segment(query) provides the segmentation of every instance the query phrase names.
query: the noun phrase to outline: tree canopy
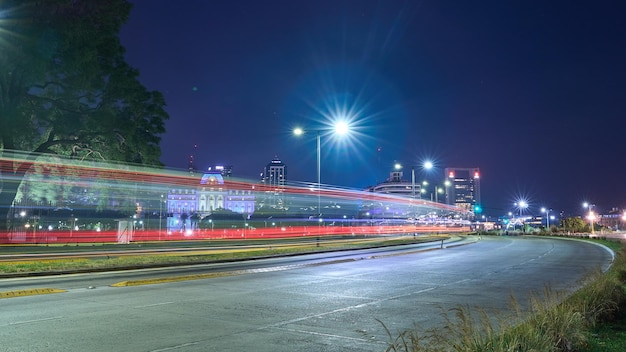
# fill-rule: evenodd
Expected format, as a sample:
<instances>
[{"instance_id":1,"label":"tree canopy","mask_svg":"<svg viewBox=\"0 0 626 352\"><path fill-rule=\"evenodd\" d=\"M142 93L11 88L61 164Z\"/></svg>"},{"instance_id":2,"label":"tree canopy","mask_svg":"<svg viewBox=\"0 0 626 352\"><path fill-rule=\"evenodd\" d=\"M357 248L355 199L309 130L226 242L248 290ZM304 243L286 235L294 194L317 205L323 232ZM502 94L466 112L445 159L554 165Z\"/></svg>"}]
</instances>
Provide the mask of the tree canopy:
<instances>
[{"instance_id":1,"label":"tree canopy","mask_svg":"<svg viewBox=\"0 0 626 352\"><path fill-rule=\"evenodd\" d=\"M162 93L147 90L139 81L139 71L126 63L118 33L130 14L131 4L124 0L5 0L0 3L0 158L10 150L30 152L33 158L42 154L58 154L81 160L109 160L160 166L160 135L165 132L164 123L168 116L164 109L165 103ZM23 175L28 171L29 164L13 160L10 166L4 163L0 169L0 217L1 224L6 217L4 210L11 206Z\"/></svg>"}]
</instances>

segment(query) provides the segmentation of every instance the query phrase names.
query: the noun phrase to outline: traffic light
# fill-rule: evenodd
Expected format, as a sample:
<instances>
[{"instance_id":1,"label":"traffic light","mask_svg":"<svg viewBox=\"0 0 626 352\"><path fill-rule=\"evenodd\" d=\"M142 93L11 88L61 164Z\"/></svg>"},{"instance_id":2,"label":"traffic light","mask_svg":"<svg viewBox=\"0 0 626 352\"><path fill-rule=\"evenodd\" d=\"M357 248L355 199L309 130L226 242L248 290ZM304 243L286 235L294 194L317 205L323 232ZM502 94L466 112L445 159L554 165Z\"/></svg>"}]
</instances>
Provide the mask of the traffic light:
<instances>
[{"instance_id":1,"label":"traffic light","mask_svg":"<svg viewBox=\"0 0 626 352\"><path fill-rule=\"evenodd\" d=\"M483 209L482 209L481 205L477 204L475 205L474 206L474 213L476 214L481 214Z\"/></svg>"}]
</instances>

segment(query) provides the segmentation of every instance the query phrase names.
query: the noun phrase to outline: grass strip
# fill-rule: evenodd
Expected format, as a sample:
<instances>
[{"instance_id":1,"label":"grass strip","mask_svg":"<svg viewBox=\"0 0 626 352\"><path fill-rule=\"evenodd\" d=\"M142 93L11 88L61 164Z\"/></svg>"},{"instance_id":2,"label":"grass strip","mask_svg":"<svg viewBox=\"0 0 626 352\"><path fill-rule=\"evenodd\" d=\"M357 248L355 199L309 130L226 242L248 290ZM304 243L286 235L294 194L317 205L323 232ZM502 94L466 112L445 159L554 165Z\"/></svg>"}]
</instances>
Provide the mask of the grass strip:
<instances>
[{"instance_id":1,"label":"grass strip","mask_svg":"<svg viewBox=\"0 0 626 352\"><path fill-rule=\"evenodd\" d=\"M429 239L421 238L409 238L382 239L378 241L369 241L365 244L358 240L353 243L345 242L298 245L286 247L274 247L270 246L240 249L231 249L216 251L207 246L206 251L201 250L190 253L178 253L174 252L159 254L149 254L116 256L106 255L89 258L79 258L31 261L0 262L0 274L58 273L75 271L117 269L147 266L158 266L196 264L218 261L225 261L247 259L259 257L304 254L308 254L325 251L334 251L422 243Z\"/></svg>"}]
</instances>

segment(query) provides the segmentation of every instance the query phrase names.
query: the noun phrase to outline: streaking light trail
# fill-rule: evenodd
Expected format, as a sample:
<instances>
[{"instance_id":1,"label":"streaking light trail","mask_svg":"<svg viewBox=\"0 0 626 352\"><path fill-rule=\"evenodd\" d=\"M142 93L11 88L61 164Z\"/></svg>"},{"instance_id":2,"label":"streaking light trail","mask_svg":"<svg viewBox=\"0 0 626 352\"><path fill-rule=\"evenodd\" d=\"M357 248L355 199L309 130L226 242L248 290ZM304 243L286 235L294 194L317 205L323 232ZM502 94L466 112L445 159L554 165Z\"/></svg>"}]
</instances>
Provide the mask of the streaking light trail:
<instances>
[{"instance_id":1,"label":"streaking light trail","mask_svg":"<svg viewBox=\"0 0 626 352\"><path fill-rule=\"evenodd\" d=\"M35 244L104 242L123 243L149 241L274 238L312 236L412 234L438 232L468 231L470 213L459 208L423 200L322 185L318 192L317 184L293 182L281 187L270 186L247 180L225 177L218 173L194 174L187 172L92 160L78 160L49 155L32 155L5 152L0 159L0 167L2 200L11 199L0 204L7 216L6 231L0 232L0 243L31 243Z\"/></svg>"}]
</instances>

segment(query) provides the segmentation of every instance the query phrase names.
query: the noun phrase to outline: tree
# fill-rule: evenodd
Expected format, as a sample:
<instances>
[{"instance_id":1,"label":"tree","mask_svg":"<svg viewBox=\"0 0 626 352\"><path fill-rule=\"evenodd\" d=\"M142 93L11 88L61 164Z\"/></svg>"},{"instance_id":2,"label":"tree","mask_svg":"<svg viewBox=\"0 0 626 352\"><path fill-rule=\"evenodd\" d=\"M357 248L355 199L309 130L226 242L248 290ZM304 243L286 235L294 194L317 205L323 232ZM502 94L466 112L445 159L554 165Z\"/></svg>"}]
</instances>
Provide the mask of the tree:
<instances>
[{"instance_id":1,"label":"tree","mask_svg":"<svg viewBox=\"0 0 626 352\"><path fill-rule=\"evenodd\" d=\"M562 220L562 226L566 231L577 232L584 232L587 225L586 223L582 218L578 217L569 217Z\"/></svg>"},{"instance_id":2,"label":"tree","mask_svg":"<svg viewBox=\"0 0 626 352\"><path fill-rule=\"evenodd\" d=\"M119 39L119 30L130 14L131 5L125 0L5 0L0 5L0 102L0 231L7 229L7 216L24 176L32 171L33 161L42 155L51 154L65 155L78 160L109 160L160 166L160 135L165 132L164 121L169 117L164 110L165 100L159 92L147 90L138 80L139 72L124 61L124 50ZM13 150L25 152L20 158L12 157Z\"/></svg>"}]
</instances>

